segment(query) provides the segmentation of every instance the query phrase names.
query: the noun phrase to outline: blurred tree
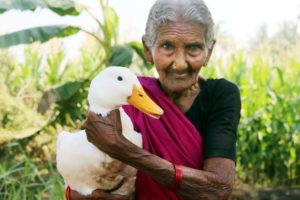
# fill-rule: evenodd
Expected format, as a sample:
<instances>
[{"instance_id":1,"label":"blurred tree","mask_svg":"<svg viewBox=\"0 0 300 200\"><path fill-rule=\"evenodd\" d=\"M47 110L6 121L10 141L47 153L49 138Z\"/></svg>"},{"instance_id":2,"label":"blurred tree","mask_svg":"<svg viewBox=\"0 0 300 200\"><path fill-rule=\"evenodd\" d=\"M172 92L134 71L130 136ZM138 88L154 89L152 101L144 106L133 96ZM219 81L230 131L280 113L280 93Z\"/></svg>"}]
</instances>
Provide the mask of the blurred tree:
<instances>
[{"instance_id":1,"label":"blurred tree","mask_svg":"<svg viewBox=\"0 0 300 200\"><path fill-rule=\"evenodd\" d=\"M300 43L300 35L298 32L298 25L296 22L290 21L284 21L279 27L279 29L272 39L271 42L271 43L279 46L282 48L286 49L290 47L291 45L295 45Z\"/></svg>"},{"instance_id":2,"label":"blurred tree","mask_svg":"<svg viewBox=\"0 0 300 200\"><path fill-rule=\"evenodd\" d=\"M256 34L254 39L253 39L252 43L254 47L260 46L260 45L268 43L269 41L268 27L266 23L263 23L259 28Z\"/></svg>"}]
</instances>

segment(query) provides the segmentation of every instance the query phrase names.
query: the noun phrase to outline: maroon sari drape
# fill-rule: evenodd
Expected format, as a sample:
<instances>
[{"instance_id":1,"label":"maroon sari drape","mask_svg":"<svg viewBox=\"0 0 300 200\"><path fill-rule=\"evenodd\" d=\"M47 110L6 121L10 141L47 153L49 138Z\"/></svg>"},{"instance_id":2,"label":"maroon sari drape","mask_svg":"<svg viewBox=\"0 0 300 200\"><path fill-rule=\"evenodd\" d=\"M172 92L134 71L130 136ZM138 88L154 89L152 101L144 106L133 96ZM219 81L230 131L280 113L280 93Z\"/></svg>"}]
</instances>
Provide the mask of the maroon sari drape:
<instances>
[{"instance_id":1,"label":"maroon sari drape","mask_svg":"<svg viewBox=\"0 0 300 200\"><path fill-rule=\"evenodd\" d=\"M146 92L164 111L163 116L158 120L150 117L139 111L131 106L123 106L124 109L131 119L134 125L136 131L142 134L143 142L143 148L148 151L154 154L174 163L193 168L198 169L202 168L203 162L203 142L200 134L194 126L176 106L161 90L159 87L157 79L146 77L140 77L139 79ZM138 200L174 200L181 199L171 191L161 186L150 177L144 173L139 171L137 175L136 188Z\"/></svg>"}]
</instances>

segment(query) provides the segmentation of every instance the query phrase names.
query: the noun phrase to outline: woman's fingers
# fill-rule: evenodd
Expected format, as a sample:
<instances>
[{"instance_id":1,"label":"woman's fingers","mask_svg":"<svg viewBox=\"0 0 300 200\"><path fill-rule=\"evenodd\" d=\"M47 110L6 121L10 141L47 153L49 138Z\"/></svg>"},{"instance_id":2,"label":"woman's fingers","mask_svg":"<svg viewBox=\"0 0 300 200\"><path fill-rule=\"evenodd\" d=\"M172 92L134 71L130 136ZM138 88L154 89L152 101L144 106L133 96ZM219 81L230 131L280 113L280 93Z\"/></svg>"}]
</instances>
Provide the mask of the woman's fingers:
<instances>
[{"instance_id":1,"label":"woman's fingers","mask_svg":"<svg viewBox=\"0 0 300 200\"><path fill-rule=\"evenodd\" d=\"M99 189L98 190L94 190L91 195L87 196L82 195L76 191L75 190L71 190L71 200L128 200L129 198L129 196L121 195L111 194Z\"/></svg>"},{"instance_id":2,"label":"woman's fingers","mask_svg":"<svg viewBox=\"0 0 300 200\"><path fill-rule=\"evenodd\" d=\"M110 114L109 113L110 120L117 129L118 134L120 134L121 136L122 132L122 125L121 120L120 113L119 109L114 109L116 110L112 110Z\"/></svg>"},{"instance_id":3,"label":"woman's fingers","mask_svg":"<svg viewBox=\"0 0 300 200\"><path fill-rule=\"evenodd\" d=\"M71 200L92 200L91 196L86 196L82 195L76 191L75 190L71 190L70 196Z\"/></svg>"},{"instance_id":4,"label":"woman's fingers","mask_svg":"<svg viewBox=\"0 0 300 200\"><path fill-rule=\"evenodd\" d=\"M87 137L88 141L96 146L101 150L113 156L112 154L116 154L117 155L119 154L118 149L121 149L122 142L119 142L125 139L122 134L122 128L119 110L113 110L108 116L104 117L94 114L96 113L89 112L87 116L87 119L85 123L85 130Z\"/></svg>"},{"instance_id":5,"label":"woman's fingers","mask_svg":"<svg viewBox=\"0 0 300 200\"><path fill-rule=\"evenodd\" d=\"M92 194L92 198L96 200L128 200L129 198L129 196L121 195L111 194L106 192L102 190L94 190Z\"/></svg>"}]
</instances>

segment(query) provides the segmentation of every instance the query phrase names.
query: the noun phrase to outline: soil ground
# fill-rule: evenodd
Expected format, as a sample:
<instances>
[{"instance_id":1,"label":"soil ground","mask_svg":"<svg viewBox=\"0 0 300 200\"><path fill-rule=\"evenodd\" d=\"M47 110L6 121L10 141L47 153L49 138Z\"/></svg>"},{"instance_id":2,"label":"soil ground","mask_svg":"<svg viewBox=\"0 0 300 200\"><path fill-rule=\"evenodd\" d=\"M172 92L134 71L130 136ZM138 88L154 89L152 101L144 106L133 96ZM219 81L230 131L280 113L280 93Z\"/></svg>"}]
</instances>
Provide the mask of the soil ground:
<instances>
[{"instance_id":1,"label":"soil ground","mask_svg":"<svg viewBox=\"0 0 300 200\"><path fill-rule=\"evenodd\" d=\"M234 189L232 193L232 195L231 200L300 200L300 189Z\"/></svg>"}]
</instances>

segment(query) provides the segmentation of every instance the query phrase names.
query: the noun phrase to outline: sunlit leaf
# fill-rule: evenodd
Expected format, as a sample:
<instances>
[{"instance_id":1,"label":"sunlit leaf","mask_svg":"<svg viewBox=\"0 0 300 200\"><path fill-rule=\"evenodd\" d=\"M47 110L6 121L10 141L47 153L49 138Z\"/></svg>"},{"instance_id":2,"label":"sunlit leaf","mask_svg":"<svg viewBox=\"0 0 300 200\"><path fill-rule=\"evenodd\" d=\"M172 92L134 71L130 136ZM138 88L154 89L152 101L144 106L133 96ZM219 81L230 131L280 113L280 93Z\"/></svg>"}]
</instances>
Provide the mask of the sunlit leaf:
<instances>
[{"instance_id":1,"label":"sunlit leaf","mask_svg":"<svg viewBox=\"0 0 300 200\"><path fill-rule=\"evenodd\" d=\"M109 34L111 35L115 42L117 42L118 29L119 23L119 19L114 9L110 7L107 7L104 11L104 18L106 27Z\"/></svg>"},{"instance_id":2,"label":"sunlit leaf","mask_svg":"<svg viewBox=\"0 0 300 200\"><path fill-rule=\"evenodd\" d=\"M45 42L54 37L65 37L76 33L81 29L74 27L60 25L62 26L48 26L31 28L7 34L0 36L0 48L6 48L14 45L23 44L28 44L37 41L41 42Z\"/></svg>"},{"instance_id":3,"label":"sunlit leaf","mask_svg":"<svg viewBox=\"0 0 300 200\"><path fill-rule=\"evenodd\" d=\"M6 12L6 11L14 9L21 10L21 11L28 10L34 11L38 8L48 8L54 12L62 16L67 15L77 15L80 13L76 10L74 1L68 0L62 0L64 1L58 0L4 0L6 1L0 3L0 13Z\"/></svg>"},{"instance_id":4,"label":"sunlit leaf","mask_svg":"<svg viewBox=\"0 0 300 200\"><path fill-rule=\"evenodd\" d=\"M48 122L47 122L42 126L29 128L21 130L13 131L1 130L0 139L0 144L1 144L9 142L13 140L17 140L26 138L31 136L39 132L43 127L47 125Z\"/></svg>"},{"instance_id":5,"label":"sunlit leaf","mask_svg":"<svg viewBox=\"0 0 300 200\"><path fill-rule=\"evenodd\" d=\"M133 49L130 47L125 45L121 45L113 48L112 53L109 59L109 65L114 66L127 66L131 64L133 56Z\"/></svg>"},{"instance_id":6,"label":"sunlit leaf","mask_svg":"<svg viewBox=\"0 0 300 200\"><path fill-rule=\"evenodd\" d=\"M80 13L76 10L74 1L68 0L45 0L46 4L47 2L47 7L58 14L62 16L67 15L77 15Z\"/></svg>"},{"instance_id":7,"label":"sunlit leaf","mask_svg":"<svg viewBox=\"0 0 300 200\"><path fill-rule=\"evenodd\" d=\"M149 64L148 63L144 53L144 49L142 43L134 41L131 42L127 44L127 45L131 47L131 48L135 50L135 51L138 55L143 61L144 65L146 66L148 70L152 68L154 66Z\"/></svg>"}]
</instances>

